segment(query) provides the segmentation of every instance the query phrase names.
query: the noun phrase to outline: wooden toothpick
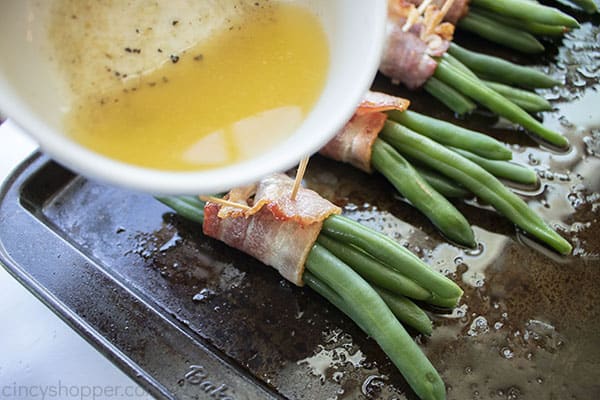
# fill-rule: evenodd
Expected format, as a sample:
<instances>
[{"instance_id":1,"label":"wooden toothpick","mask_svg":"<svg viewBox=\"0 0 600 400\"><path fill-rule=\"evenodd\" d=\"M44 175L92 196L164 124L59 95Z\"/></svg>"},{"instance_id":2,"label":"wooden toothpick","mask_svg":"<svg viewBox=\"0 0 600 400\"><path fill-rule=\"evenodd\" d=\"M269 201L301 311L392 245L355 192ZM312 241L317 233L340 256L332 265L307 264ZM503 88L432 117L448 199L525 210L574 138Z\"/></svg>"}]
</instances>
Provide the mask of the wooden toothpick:
<instances>
[{"instance_id":1,"label":"wooden toothpick","mask_svg":"<svg viewBox=\"0 0 600 400\"><path fill-rule=\"evenodd\" d=\"M291 200L294 201L296 197L298 191L301 185L302 180L306 170L309 160L310 156L305 156L300 162L297 171L291 194Z\"/></svg>"},{"instance_id":2,"label":"wooden toothpick","mask_svg":"<svg viewBox=\"0 0 600 400\"><path fill-rule=\"evenodd\" d=\"M211 196L206 196L200 195L199 198L203 201L209 202L208 201L225 206L229 206L242 209L245 210L249 210L252 208L251 207L245 204L238 203L234 202L224 199Z\"/></svg>"},{"instance_id":3,"label":"wooden toothpick","mask_svg":"<svg viewBox=\"0 0 600 400\"><path fill-rule=\"evenodd\" d=\"M452 6L454 2L454 0L446 0L441 10L440 15L441 15L440 22L442 21L445 16Z\"/></svg>"},{"instance_id":4,"label":"wooden toothpick","mask_svg":"<svg viewBox=\"0 0 600 400\"><path fill-rule=\"evenodd\" d=\"M419 14L423 14L425 10L430 4L432 0L426 0L421 3L421 4L418 8L418 10Z\"/></svg>"}]
</instances>

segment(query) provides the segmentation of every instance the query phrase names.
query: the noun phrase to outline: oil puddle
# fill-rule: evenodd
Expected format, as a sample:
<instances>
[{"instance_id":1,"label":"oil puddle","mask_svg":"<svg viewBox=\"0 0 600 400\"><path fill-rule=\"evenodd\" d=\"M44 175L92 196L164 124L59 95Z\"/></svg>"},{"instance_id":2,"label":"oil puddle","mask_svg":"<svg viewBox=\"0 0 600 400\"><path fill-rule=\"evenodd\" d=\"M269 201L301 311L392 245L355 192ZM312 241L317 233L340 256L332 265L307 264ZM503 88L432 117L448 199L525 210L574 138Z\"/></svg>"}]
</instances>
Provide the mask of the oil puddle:
<instances>
[{"instance_id":1,"label":"oil puddle","mask_svg":"<svg viewBox=\"0 0 600 400\"><path fill-rule=\"evenodd\" d=\"M134 235L134 241L137 245L130 251L146 259L147 265L158 271L163 278L174 284L183 284L194 287L197 291L192 297L193 301L199 303L208 301L217 294L242 286L246 273L238 269L228 260L215 256L211 244L195 242L193 237L180 232L181 227L177 225L178 221L174 220L172 215L167 215L162 228L150 234L144 233L138 233Z\"/></svg>"},{"instance_id":2,"label":"oil puddle","mask_svg":"<svg viewBox=\"0 0 600 400\"><path fill-rule=\"evenodd\" d=\"M562 81L564 85L552 89L545 93L548 100L553 100L561 102L568 102L573 101L580 97L586 88L597 83L600 70L599 54L600 48L600 28L590 22L583 22L580 27L566 34L554 63L549 66L547 72L552 76Z\"/></svg>"},{"instance_id":3,"label":"oil puddle","mask_svg":"<svg viewBox=\"0 0 600 400\"><path fill-rule=\"evenodd\" d=\"M390 377L380 371L376 364L368 360L367 356L362 352L358 344L354 342L352 336L340 328L334 328L322 332L322 342L317 346L312 355L299 360L295 363L302 368L295 373L307 373L318 378L318 384L308 383L307 387L316 398L331 400L336 400L362 398L400 398L402 393L389 384ZM287 376L289 371L283 371L280 376ZM289 386L293 381L285 381L284 386Z\"/></svg>"},{"instance_id":4,"label":"oil puddle","mask_svg":"<svg viewBox=\"0 0 600 400\"><path fill-rule=\"evenodd\" d=\"M344 375L342 371L346 366L350 367L359 368L365 360L363 353L352 344L351 338L346 337L341 341L339 337L343 333L338 329L329 334L329 338L325 338L325 345L319 345L319 349L314 355L298 361L297 365L306 365L312 374L318 377L323 384L326 378L330 376L333 381L340 382ZM330 346L335 344L335 347Z\"/></svg>"}]
</instances>

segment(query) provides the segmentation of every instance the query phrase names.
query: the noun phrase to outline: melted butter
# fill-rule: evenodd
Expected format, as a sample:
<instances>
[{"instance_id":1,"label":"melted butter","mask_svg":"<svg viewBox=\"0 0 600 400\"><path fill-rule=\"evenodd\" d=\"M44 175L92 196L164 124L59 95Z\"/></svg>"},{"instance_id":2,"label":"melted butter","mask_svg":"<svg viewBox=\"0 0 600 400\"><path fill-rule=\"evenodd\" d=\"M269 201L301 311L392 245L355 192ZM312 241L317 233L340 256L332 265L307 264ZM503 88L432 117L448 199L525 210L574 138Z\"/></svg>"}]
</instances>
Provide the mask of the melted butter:
<instances>
[{"instance_id":1,"label":"melted butter","mask_svg":"<svg viewBox=\"0 0 600 400\"><path fill-rule=\"evenodd\" d=\"M84 96L78 100L66 117L67 132L79 143L111 158L145 167L170 170L193 170L206 169L232 164L264 152L286 138L298 127L317 99L324 85L329 59L327 40L318 18L307 10L289 3L275 3L247 17L243 21L174 57L155 70L123 81L120 86L98 95Z\"/></svg>"}]
</instances>

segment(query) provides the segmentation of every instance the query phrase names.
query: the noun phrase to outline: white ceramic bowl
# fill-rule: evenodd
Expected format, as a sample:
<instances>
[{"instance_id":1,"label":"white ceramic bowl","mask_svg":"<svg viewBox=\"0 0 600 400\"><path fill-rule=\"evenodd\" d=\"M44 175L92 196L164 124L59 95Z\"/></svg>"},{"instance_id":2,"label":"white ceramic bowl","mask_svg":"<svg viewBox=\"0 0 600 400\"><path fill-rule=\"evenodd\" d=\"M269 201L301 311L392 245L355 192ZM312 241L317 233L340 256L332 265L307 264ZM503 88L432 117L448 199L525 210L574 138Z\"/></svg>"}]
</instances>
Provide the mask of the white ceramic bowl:
<instances>
[{"instance_id":1,"label":"white ceramic bowl","mask_svg":"<svg viewBox=\"0 0 600 400\"><path fill-rule=\"evenodd\" d=\"M356 1L338 0L297 0L320 17L330 44L330 67L324 89L317 103L296 132L283 142L258 157L226 167L196 172L172 172L138 167L108 158L83 147L63 134L62 117L65 111L64 82L60 81L58 72L38 46L46 33L35 12L35 0L3 0L0 22L0 109L38 141L42 149L59 162L84 175L134 189L155 193L185 194L214 193L256 180L274 171L282 171L295 165L303 156L314 153L328 141L350 117L364 94L368 89L377 70L383 43L387 0Z\"/></svg>"}]
</instances>

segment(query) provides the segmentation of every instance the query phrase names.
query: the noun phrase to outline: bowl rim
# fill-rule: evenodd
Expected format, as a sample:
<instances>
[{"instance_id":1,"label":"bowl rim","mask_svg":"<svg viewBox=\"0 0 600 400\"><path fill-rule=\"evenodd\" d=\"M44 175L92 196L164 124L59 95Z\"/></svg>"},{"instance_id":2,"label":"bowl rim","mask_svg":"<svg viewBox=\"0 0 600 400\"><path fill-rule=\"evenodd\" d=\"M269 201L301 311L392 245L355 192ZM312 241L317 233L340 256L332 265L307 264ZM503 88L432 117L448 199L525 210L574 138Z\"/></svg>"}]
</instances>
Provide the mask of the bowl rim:
<instances>
[{"instance_id":1,"label":"bowl rim","mask_svg":"<svg viewBox=\"0 0 600 400\"><path fill-rule=\"evenodd\" d=\"M291 157L284 150L286 141L282 142L263 154L229 166L199 171L168 171L138 166L113 159L86 148L50 127L37 116L12 89L8 91L0 90L0 103L5 114L38 142L40 148L58 162L89 178L105 181L115 185L153 194L198 194L222 192L258 179L275 171L283 171L296 165L303 156L312 154L324 145L351 117L364 95L368 91L377 72L384 44L387 7L387 0L376 0L371 2L375 18L381 22L372 28L374 41L360 61L365 65L361 73L336 101L341 111L322 121L322 131L331 135L311 135L306 140L302 140L293 148L298 157ZM290 137L294 137L303 130L310 113ZM317 108L321 97L315 103Z\"/></svg>"}]
</instances>

